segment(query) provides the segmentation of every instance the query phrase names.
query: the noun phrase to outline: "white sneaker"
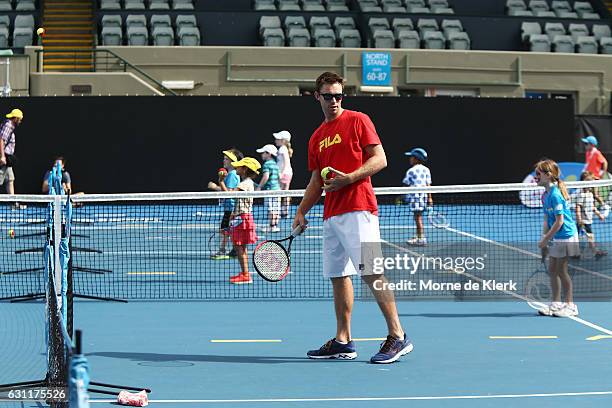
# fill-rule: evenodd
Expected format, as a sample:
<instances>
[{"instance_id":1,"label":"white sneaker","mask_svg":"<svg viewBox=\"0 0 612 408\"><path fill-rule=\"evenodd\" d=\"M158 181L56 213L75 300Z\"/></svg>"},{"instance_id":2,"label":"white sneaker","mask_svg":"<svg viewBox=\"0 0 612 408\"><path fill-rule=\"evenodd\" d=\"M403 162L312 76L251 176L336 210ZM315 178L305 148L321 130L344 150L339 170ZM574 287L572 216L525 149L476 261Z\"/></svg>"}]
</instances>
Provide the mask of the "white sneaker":
<instances>
[{"instance_id":1,"label":"white sneaker","mask_svg":"<svg viewBox=\"0 0 612 408\"><path fill-rule=\"evenodd\" d=\"M266 225L266 226L261 227L261 231L264 232L271 232L271 229L272 227Z\"/></svg>"},{"instance_id":2,"label":"white sneaker","mask_svg":"<svg viewBox=\"0 0 612 408\"><path fill-rule=\"evenodd\" d=\"M280 228L278 226L274 226L271 228L271 232L280 232Z\"/></svg>"},{"instance_id":3,"label":"white sneaker","mask_svg":"<svg viewBox=\"0 0 612 408\"><path fill-rule=\"evenodd\" d=\"M565 303L563 308L557 310L552 314L556 317L567 317L576 316L580 313L578 313L578 309L576 304L569 304Z\"/></svg>"},{"instance_id":4,"label":"white sneaker","mask_svg":"<svg viewBox=\"0 0 612 408\"><path fill-rule=\"evenodd\" d=\"M427 242L426 238L413 237L409 239L405 242L409 245L416 246L424 246L428 243Z\"/></svg>"},{"instance_id":5,"label":"white sneaker","mask_svg":"<svg viewBox=\"0 0 612 408\"><path fill-rule=\"evenodd\" d=\"M561 302L554 302L550 304L552 305L546 307L539 310L538 309L538 314L542 316L553 316L555 312L559 311L559 310L563 309L565 304Z\"/></svg>"}]
</instances>

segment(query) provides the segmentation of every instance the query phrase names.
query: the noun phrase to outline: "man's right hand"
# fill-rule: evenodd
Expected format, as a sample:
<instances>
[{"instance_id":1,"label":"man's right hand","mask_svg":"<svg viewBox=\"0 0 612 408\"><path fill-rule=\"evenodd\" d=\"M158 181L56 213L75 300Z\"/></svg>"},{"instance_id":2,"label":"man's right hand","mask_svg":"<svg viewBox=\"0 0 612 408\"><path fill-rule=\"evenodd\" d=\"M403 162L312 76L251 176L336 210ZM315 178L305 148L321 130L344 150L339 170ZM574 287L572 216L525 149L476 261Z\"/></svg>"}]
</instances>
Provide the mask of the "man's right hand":
<instances>
[{"instance_id":1,"label":"man's right hand","mask_svg":"<svg viewBox=\"0 0 612 408\"><path fill-rule=\"evenodd\" d=\"M301 225L304 230L307 228L308 220L304 217L306 216L300 212L302 211L297 211L292 225L292 230Z\"/></svg>"}]
</instances>

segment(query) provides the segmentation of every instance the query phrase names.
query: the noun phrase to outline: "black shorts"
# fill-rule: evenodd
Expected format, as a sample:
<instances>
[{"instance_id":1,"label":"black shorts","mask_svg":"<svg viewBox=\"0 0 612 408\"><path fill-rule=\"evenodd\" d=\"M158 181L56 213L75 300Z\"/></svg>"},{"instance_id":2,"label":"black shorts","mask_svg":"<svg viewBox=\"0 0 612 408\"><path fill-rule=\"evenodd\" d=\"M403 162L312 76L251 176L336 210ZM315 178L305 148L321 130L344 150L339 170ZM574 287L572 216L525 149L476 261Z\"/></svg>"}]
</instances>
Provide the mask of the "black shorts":
<instances>
[{"instance_id":1,"label":"black shorts","mask_svg":"<svg viewBox=\"0 0 612 408\"><path fill-rule=\"evenodd\" d=\"M580 229L584 230L587 234L592 234L592 224L582 224L580 227Z\"/></svg>"},{"instance_id":2,"label":"black shorts","mask_svg":"<svg viewBox=\"0 0 612 408\"><path fill-rule=\"evenodd\" d=\"M226 229L229 227L230 223L230 219L232 212L233 211L225 211L221 222L220 229Z\"/></svg>"}]
</instances>

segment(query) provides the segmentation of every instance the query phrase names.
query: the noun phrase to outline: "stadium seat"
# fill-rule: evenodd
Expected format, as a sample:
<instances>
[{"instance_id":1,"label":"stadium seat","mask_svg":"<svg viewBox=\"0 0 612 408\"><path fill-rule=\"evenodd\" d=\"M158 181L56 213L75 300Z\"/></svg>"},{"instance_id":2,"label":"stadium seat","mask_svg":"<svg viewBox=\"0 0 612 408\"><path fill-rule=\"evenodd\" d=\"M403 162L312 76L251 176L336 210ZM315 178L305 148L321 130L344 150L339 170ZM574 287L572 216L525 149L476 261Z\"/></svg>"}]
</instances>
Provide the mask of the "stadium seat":
<instances>
[{"instance_id":1,"label":"stadium seat","mask_svg":"<svg viewBox=\"0 0 612 408\"><path fill-rule=\"evenodd\" d=\"M374 32L373 38L374 42L373 41L374 48L383 48L387 49L391 48L395 48L395 38L392 31L387 29L379 29Z\"/></svg>"},{"instance_id":2,"label":"stadium seat","mask_svg":"<svg viewBox=\"0 0 612 408\"><path fill-rule=\"evenodd\" d=\"M181 28L186 27L192 27L197 28L197 21L195 15L178 15L175 20L176 31L177 35Z\"/></svg>"},{"instance_id":3,"label":"stadium seat","mask_svg":"<svg viewBox=\"0 0 612 408\"><path fill-rule=\"evenodd\" d=\"M334 20L334 27L336 34L337 37L339 37L339 34L342 29L355 29L356 27L354 19L351 17L336 17Z\"/></svg>"},{"instance_id":4,"label":"stadium seat","mask_svg":"<svg viewBox=\"0 0 612 408\"><path fill-rule=\"evenodd\" d=\"M382 12L382 8L379 6L374 6L366 5L361 7L361 11L364 13L371 13L378 12Z\"/></svg>"},{"instance_id":5,"label":"stadium seat","mask_svg":"<svg viewBox=\"0 0 612 408\"><path fill-rule=\"evenodd\" d=\"M427 31L422 35L423 41L423 48L428 49L445 49L446 41L443 35L440 31Z\"/></svg>"},{"instance_id":6,"label":"stadium seat","mask_svg":"<svg viewBox=\"0 0 612 408\"><path fill-rule=\"evenodd\" d=\"M34 0L18 0L16 1L15 10L18 11L31 11L36 10L36 8Z\"/></svg>"},{"instance_id":7,"label":"stadium seat","mask_svg":"<svg viewBox=\"0 0 612 408\"><path fill-rule=\"evenodd\" d=\"M431 11L435 14L454 14L454 10L452 8L444 7L432 7Z\"/></svg>"},{"instance_id":8,"label":"stadium seat","mask_svg":"<svg viewBox=\"0 0 612 408\"><path fill-rule=\"evenodd\" d=\"M553 42L553 51L559 53L575 53L575 44L571 36L567 35L556 35L553 39L552 44Z\"/></svg>"},{"instance_id":9,"label":"stadium seat","mask_svg":"<svg viewBox=\"0 0 612 408\"><path fill-rule=\"evenodd\" d=\"M467 33L463 32L451 32L447 38L448 38L449 49L462 50L469 50L471 47L471 41Z\"/></svg>"},{"instance_id":10,"label":"stadium seat","mask_svg":"<svg viewBox=\"0 0 612 408\"><path fill-rule=\"evenodd\" d=\"M605 37L600 39L600 53L603 54L612 55L612 37Z\"/></svg>"},{"instance_id":11,"label":"stadium seat","mask_svg":"<svg viewBox=\"0 0 612 408\"><path fill-rule=\"evenodd\" d=\"M421 37L423 40L425 39L424 34L429 31L438 31L439 27L437 21L434 19L429 19L421 18L417 20L417 27Z\"/></svg>"},{"instance_id":12,"label":"stadium seat","mask_svg":"<svg viewBox=\"0 0 612 408\"><path fill-rule=\"evenodd\" d=\"M127 35L127 39L128 45L133 46L144 46L148 45L148 32L146 28L141 26L130 26L128 25L126 33Z\"/></svg>"},{"instance_id":13,"label":"stadium seat","mask_svg":"<svg viewBox=\"0 0 612 408\"><path fill-rule=\"evenodd\" d=\"M315 47L336 47L336 36L334 32L331 28L318 28L313 32L314 44Z\"/></svg>"},{"instance_id":14,"label":"stadium seat","mask_svg":"<svg viewBox=\"0 0 612 408\"><path fill-rule=\"evenodd\" d=\"M120 27L114 26L103 26L101 33L102 41L102 45L109 46L119 46L123 44L122 31Z\"/></svg>"},{"instance_id":15,"label":"stadium seat","mask_svg":"<svg viewBox=\"0 0 612 408\"><path fill-rule=\"evenodd\" d=\"M12 6L10 0L1 0L0 3L0 11L10 11L12 10Z\"/></svg>"},{"instance_id":16,"label":"stadium seat","mask_svg":"<svg viewBox=\"0 0 612 408\"><path fill-rule=\"evenodd\" d=\"M406 0L405 3L406 6L417 7L426 7L425 1L423 0Z\"/></svg>"},{"instance_id":17,"label":"stadium seat","mask_svg":"<svg viewBox=\"0 0 612 408\"><path fill-rule=\"evenodd\" d=\"M259 11L273 10L272 11L276 10L276 6L274 2L274 0L255 0L254 6L254 10Z\"/></svg>"},{"instance_id":18,"label":"stadium seat","mask_svg":"<svg viewBox=\"0 0 612 408\"><path fill-rule=\"evenodd\" d=\"M262 36L265 29L272 28L281 28L281 22L280 17L276 16L261 16L259 20L259 32L260 36Z\"/></svg>"},{"instance_id":19,"label":"stadium seat","mask_svg":"<svg viewBox=\"0 0 612 408\"><path fill-rule=\"evenodd\" d=\"M192 1L193 0L172 0L171 2L171 6L172 10L194 10L194 5Z\"/></svg>"},{"instance_id":20,"label":"stadium seat","mask_svg":"<svg viewBox=\"0 0 612 408\"><path fill-rule=\"evenodd\" d=\"M401 30L397 36L398 40L398 48L407 49L420 49L420 38L418 32L413 30Z\"/></svg>"},{"instance_id":21,"label":"stadium seat","mask_svg":"<svg viewBox=\"0 0 612 408\"><path fill-rule=\"evenodd\" d=\"M311 37L309 32L306 28L294 27L289 29L287 37L287 45L290 47L310 47Z\"/></svg>"},{"instance_id":22,"label":"stadium seat","mask_svg":"<svg viewBox=\"0 0 612 408\"><path fill-rule=\"evenodd\" d=\"M382 8L382 11L386 13L406 13L407 9L403 6L389 5L384 4Z\"/></svg>"},{"instance_id":23,"label":"stadium seat","mask_svg":"<svg viewBox=\"0 0 612 408\"><path fill-rule=\"evenodd\" d=\"M306 28L306 22L304 17L302 16L286 16L284 22L285 32L287 37L288 37L288 33L290 29L295 28Z\"/></svg>"},{"instance_id":24,"label":"stadium seat","mask_svg":"<svg viewBox=\"0 0 612 408\"><path fill-rule=\"evenodd\" d=\"M305 11L325 11L325 8L322 3L321 0L302 0L302 9Z\"/></svg>"},{"instance_id":25,"label":"stadium seat","mask_svg":"<svg viewBox=\"0 0 612 408\"><path fill-rule=\"evenodd\" d=\"M598 54L598 46L597 42L594 37L590 36L579 36L576 42L577 46L576 47L576 52L583 54Z\"/></svg>"},{"instance_id":26,"label":"stadium seat","mask_svg":"<svg viewBox=\"0 0 612 408\"><path fill-rule=\"evenodd\" d=\"M601 19L601 16L597 13L583 12L581 18L584 19Z\"/></svg>"},{"instance_id":27,"label":"stadium seat","mask_svg":"<svg viewBox=\"0 0 612 408\"><path fill-rule=\"evenodd\" d=\"M413 14L428 14L432 11L428 8L430 7L411 6L407 6L407 12Z\"/></svg>"},{"instance_id":28,"label":"stadium seat","mask_svg":"<svg viewBox=\"0 0 612 408\"><path fill-rule=\"evenodd\" d=\"M273 47L281 47L285 45L285 35L283 30L279 27L272 28L268 27L263 30L261 35L264 46Z\"/></svg>"},{"instance_id":29,"label":"stadium seat","mask_svg":"<svg viewBox=\"0 0 612 408\"><path fill-rule=\"evenodd\" d=\"M161 26L157 26L152 29L153 46L174 46L174 32L171 27Z\"/></svg>"},{"instance_id":30,"label":"stadium seat","mask_svg":"<svg viewBox=\"0 0 612 408\"><path fill-rule=\"evenodd\" d=\"M120 10L121 6L119 0L100 0L100 9L103 10Z\"/></svg>"},{"instance_id":31,"label":"stadium seat","mask_svg":"<svg viewBox=\"0 0 612 408\"><path fill-rule=\"evenodd\" d=\"M448 1L446 0L428 0L428 5L430 8L439 7L449 7Z\"/></svg>"},{"instance_id":32,"label":"stadium seat","mask_svg":"<svg viewBox=\"0 0 612 408\"><path fill-rule=\"evenodd\" d=\"M456 32L464 32L463 27L461 22L462 21L453 19L453 20L448 19L444 19L441 24L441 27L445 37L448 39L450 34Z\"/></svg>"},{"instance_id":33,"label":"stadium seat","mask_svg":"<svg viewBox=\"0 0 612 408\"><path fill-rule=\"evenodd\" d=\"M301 11L301 9L299 5L297 0L278 0L278 10L281 11Z\"/></svg>"},{"instance_id":34,"label":"stadium seat","mask_svg":"<svg viewBox=\"0 0 612 408\"><path fill-rule=\"evenodd\" d=\"M547 22L545 25L544 32L549 36L550 40L554 43L554 38L559 35L565 35L566 33L565 29L562 23L558 23Z\"/></svg>"},{"instance_id":35,"label":"stadium seat","mask_svg":"<svg viewBox=\"0 0 612 408\"><path fill-rule=\"evenodd\" d=\"M0 48L8 48L9 46L9 31L7 27L0 27Z\"/></svg>"},{"instance_id":36,"label":"stadium seat","mask_svg":"<svg viewBox=\"0 0 612 408\"><path fill-rule=\"evenodd\" d=\"M598 42L599 41L604 37L612 37L610 26L606 25L593 24L592 29L592 33Z\"/></svg>"},{"instance_id":37,"label":"stadium seat","mask_svg":"<svg viewBox=\"0 0 612 408\"><path fill-rule=\"evenodd\" d=\"M8 15L0 15L0 27L4 27L8 29L9 29L10 23L10 19Z\"/></svg>"},{"instance_id":38,"label":"stadium seat","mask_svg":"<svg viewBox=\"0 0 612 408\"><path fill-rule=\"evenodd\" d=\"M145 28L147 27L147 23L145 15L140 14L138 15L128 15L125 20L127 28L134 27L141 27Z\"/></svg>"},{"instance_id":39,"label":"stadium seat","mask_svg":"<svg viewBox=\"0 0 612 408\"><path fill-rule=\"evenodd\" d=\"M122 20L120 15L112 15L108 14L102 16L101 23L102 27L117 27L121 28L122 26Z\"/></svg>"},{"instance_id":40,"label":"stadium seat","mask_svg":"<svg viewBox=\"0 0 612 408\"><path fill-rule=\"evenodd\" d=\"M546 34L532 34L529 38L530 51L535 52L551 52L551 42L549 38Z\"/></svg>"},{"instance_id":41,"label":"stadium seat","mask_svg":"<svg viewBox=\"0 0 612 408\"><path fill-rule=\"evenodd\" d=\"M31 46L33 42L33 28L25 27L15 27L13 31L13 47L18 48L27 46Z\"/></svg>"},{"instance_id":42,"label":"stadium seat","mask_svg":"<svg viewBox=\"0 0 612 408\"><path fill-rule=\"evenodd\" d=\"M149 7L150 10L169 10L170 8L170 4L169 6L168 0L150 0Z\"/></svg>"},{"instance_id":43,"label":"stadium seat","mask_svg":"<svg viewBox=\"0 0 612 408\"><path fill-rule=\"evenodd\" d=\"M329 17L325 16L313 16L310 18L309 25L310 30L314 35L314 32L318 29L331 29L332 26Z\"/></svg>"},{"instance_id":44,"label":"stadium seat","mask_svg":"<svg viewBox=\"0 0 612 408\"><path fill-rule=\"evenodd\" d=\"M589 2L581 1L575 1L574 4L574 11L578 13L580 15L581 13L588 12L594 12L594 10L592 6Z\"/></svg>"},{"instance_id":45,"label":"stadium seat","mask_svg":"<svg viewBox=\"0 0 612 408\"><path fill-rule=\"evenodd\" d=\"M342 29L339 34L339 43L340 47L349 48L361 48L361 36L358 30L354 29Z\"/></svg>"},{"instance_id":46,"label":"stadium seat","mask_svg":"<svg viewBox=\"0 0 612 408\"><path fill-rule=\"evenodd\" d=\"M34 16L32 15L17 15L15 18L14 23L14 27L17 28L27 28L32 30L33 32L35 24Z\"/></svg>"},{"instance_id":47,"label":"stadium seat","mask_svg":"<svg viewBox=\"0 0 612 408\"><path fill-rule=\"evenodd\" d=\"M568 1L562 0L553 0L551 6L552 10L554 11L558 14L563 11L567 11L568 12L572 11L572 9Z\"/></svg>"},{"instance_id":48,"label":"stadium seat","mask_svg":"<svg viewBox=\"0 0 612 408\"><path fill-rule=\"evenodd\" d=\"M531 35L536 34L542 34L542 29L539 23L537 22L522 22L521 27L521 39L523 43L524 43L528 42Z\"/></svg>"},{"instance_id":49,"label":"stadium seat","mask_svg":"<svg viewBox=\"0 0 612 408\"><path fill-rule=\"evenodd\" d=\"M536 11L535 14L536 17L550 17L555 18L556 16L555 12L550 10L548 11Z\"/></svg>"},{"instance_id":50,"label":"stadium seat","mask_svg":"<svg viewBox=\"0 0 612 408\"><path fill-rule=\"evenodd\" d=\"M125 0L124 7L127 10L144 10L145 8L144 0Z\"/></svg>"},{"instance_id":51,"label":"stadium seat","mask_svg":"<svg viewBox=\"0 0 612 408\"><path fill-rule=\"evenodd\" d=\"M392 26L394 33L395 37L399 39L399 33L402 31L410 31L414 30L413 21L409 18L393 18L391 26Z\"/></svg>"},{"instance_id":52,"label":"stadium seat","mask_svg":"<svg viewBox=\"0 0 612 408\"><path fill-rule=\"evenodd\" d=\"M391 27L387 18L386 18L373 17L368 20L368 25L371 35L373 36L377 30L390 30Z\"/></svg>"},{"instance_id":53,"label":"stadium seat","mask_svg":"<svg viewBox=\"0 0 612 408\"><path fill-rule=\"evenodd\" d=\"M150 19L150 24L149 24L152 30L157 27L172 27L171 20L170 16L165 14L161 15L155 14L157 15L152 15Z\"/></svg>"},{"instance_id":54,"label":"stadium seat","mask_svg":"<svg viewBox=\"0 0 612 408\"><path fill-rule=\"evenodd\" d=\"M535 14L539 11L549 11L550 9L548 3L544 0L530 0L528 5L530 10L532 10Z\"/></svg>"},{"instance_id":55,"label":"stadium seat","mask_svg":"<svg viewBox=\"0 0 612 408\"><path fill-rule=\"evenodd\" d=\"M560 11L555 13L558 15L556 16L560 18L577 19L579 18L577 14L577 13L570 11Z\"/></svg>"},{"instance_id":56,"label":"stadium seat","mask_svg":"<svg viewBox=\"0 0 612 408\"><path fill-rule=\"evenodd\" d=\"M328 2L326 6L326 10L330 12L336 12L349 11L349 9L347 5L343 4L344 5L335 4L331 4Z\"/></svg>"},{"instance_id":57,"label":"stadium seat","mask_svg":"<svg viewBox=\"0 0 612 408\"><path fill-rule=\"evenodd\" d=\"M584 24L579 24L571 23L573 24L569 24L568 30L574 41L575 42L577 42L578 37L589 36L589 32L587 26Z\"/></svg>"},{"instance_id":58,"label":"stadium seat","mask_svg":"<svg viewBox=\"0 0 612 408\"><path fill-rule=\"evenodd\" d=\"M190 26L183 26L179 29L177 29L177 32L179 40L179 45L184 46L199 46L201 42L200 30L196 27Z\"/></svg>"},{"instance_id":59,"label":"stadium seat","mask_svg":"<svg viewBox=\"0 0 612 408\"><path fill-rule=\"evenodd\" d=\"M525 10L515 9L511 9L509 13L510 16L530 17L534 16L534 13L530 10Z\"/></svg>"},{"instance_id":60,"label":"stadium seat","mask_svg":"<svg viewBox=\"0 0 612 408\"><path fill-rule=\"evenodd\" d=\"M509 15L513 15L510 13L514 10L527 10L527 6L523 0L507 0L506 2L506 6L507 14Z\"/></svg>"}]
</instances>

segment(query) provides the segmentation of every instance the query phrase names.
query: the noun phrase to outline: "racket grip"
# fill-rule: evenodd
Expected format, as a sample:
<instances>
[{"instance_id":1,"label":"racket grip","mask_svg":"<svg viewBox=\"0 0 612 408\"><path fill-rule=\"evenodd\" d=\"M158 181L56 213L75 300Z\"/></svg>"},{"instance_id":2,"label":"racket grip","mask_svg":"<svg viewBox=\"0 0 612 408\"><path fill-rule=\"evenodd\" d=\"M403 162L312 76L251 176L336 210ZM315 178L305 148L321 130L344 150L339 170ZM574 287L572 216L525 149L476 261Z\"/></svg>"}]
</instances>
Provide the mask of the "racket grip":
<instances>
[{"instance_id":1,"label":"racket grip","mask_svg":"<svg viewBox=\"0 0 612 408\"><path fill-rule=\"evenodd\" d=\"M302 225L298 225L291 233L291 237L295 237L303 233L304 229Z\"/></svg>"}]
</instances>

